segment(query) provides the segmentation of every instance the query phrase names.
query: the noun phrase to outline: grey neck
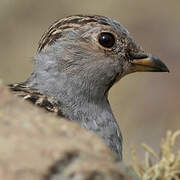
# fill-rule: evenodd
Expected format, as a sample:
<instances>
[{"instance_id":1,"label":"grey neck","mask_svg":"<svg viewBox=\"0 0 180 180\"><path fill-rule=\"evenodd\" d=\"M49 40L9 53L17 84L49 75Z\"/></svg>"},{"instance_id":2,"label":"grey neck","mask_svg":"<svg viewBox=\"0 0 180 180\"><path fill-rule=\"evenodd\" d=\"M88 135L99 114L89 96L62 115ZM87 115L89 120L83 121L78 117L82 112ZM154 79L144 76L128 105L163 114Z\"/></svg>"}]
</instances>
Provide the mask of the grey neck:
<instances>
[{"instance_id":1,"label":"grey neck","mask_svg":"<svg viewBox=\"0 0 180 180\"><path fill-rule=\"evenodd\" d=\"M60 108L63 116L69 119L77 122L83 127L94 132L100 136L104 139L106 144L114 151L119 154L121 159L122 143L122 139L120 130L116 121L113 114L107 98L107 92L108 86L104 85L96 78L88 78L78 69L73 69L69 67L72 65L67 66L67 61L62 59L60 60L58 56L54 56L55 52L43 52L39 54L35 57L35 65L33 74L31 76L27 81L29 86L36 89L41 93L46 95L55 97L59 101L61 106ZM94 75L88 67L88 66L84 68L86 68L89 73L89 77L94 76ZM92 79L97 79L97 81L92 81ZM96 76L98 76L99 71Z\"/></svg>"}]
</instances>

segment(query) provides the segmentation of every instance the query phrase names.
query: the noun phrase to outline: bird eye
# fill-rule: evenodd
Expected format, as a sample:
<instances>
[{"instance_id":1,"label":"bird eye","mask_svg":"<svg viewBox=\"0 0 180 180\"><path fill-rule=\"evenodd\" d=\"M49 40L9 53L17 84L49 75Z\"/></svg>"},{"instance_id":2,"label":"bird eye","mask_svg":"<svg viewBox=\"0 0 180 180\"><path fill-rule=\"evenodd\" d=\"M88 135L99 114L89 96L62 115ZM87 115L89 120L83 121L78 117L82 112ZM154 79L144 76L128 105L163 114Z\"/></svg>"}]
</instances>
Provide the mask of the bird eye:
<instances>
[{"instance_id":1,"label":"bird eye","mask_svg":"<svg viewBox=\"0 0 180 180\"><path fill-rule=\"evenodd\" d=\"M114 43L115 45L115 39L114 35L108 32L103 32L99 35L98 39L99 43L104 47L106 48L110 48L113 47Z\"/></svg>"}]
</instances>

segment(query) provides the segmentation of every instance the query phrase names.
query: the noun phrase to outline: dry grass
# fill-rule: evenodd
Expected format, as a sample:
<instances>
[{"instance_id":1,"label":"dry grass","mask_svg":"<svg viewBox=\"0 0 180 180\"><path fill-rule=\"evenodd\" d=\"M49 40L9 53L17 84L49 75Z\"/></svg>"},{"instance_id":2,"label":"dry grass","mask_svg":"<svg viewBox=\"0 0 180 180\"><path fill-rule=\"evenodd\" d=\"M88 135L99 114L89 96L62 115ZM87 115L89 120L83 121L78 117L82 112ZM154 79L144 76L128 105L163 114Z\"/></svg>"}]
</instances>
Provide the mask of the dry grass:
<instances>
[{"instance_id":1,"label":"dry grass","mask_svg":"<svg viewBox=\"0 0 180 180\"><path fill-rule=\"evenodd\" d=\"M160 147L160 155L157 155L152 148L144 144L143 143L143 147L145 150L146 155L145 156L145 161L144 163L140 163L137 156L136 152L134 150L132 151L134 163L133 168L142 180L180 180L180 151L179 151L175 153L173 150L173 148L175 144L176 139L180 134L180 130L173 133L170 131L167 132L167 134L166 138L162 140ZM153 164L152 162L153 159Z\"/></svg>"}]
</instances>

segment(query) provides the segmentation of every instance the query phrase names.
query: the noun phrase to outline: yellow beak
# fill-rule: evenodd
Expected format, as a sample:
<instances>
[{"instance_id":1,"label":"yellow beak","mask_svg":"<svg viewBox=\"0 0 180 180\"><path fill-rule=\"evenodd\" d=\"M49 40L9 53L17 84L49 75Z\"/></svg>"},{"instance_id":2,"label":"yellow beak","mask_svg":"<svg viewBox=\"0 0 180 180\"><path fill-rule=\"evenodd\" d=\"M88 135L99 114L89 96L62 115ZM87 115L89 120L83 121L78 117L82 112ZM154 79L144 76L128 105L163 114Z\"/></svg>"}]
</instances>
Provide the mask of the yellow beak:
<instances>
[{"instance_id":1,"label":"yellow beak","mask_svg":"<svg viewBox=\"0 0 180 180\"><path fill-rule=\"evenodd\" d=\"M161 60L154 56L148 56L148 57L140 59L135 59L131 62L134 67L136 72L169 72L169 69L167 67Z\"/></svg>"}]
</instances>

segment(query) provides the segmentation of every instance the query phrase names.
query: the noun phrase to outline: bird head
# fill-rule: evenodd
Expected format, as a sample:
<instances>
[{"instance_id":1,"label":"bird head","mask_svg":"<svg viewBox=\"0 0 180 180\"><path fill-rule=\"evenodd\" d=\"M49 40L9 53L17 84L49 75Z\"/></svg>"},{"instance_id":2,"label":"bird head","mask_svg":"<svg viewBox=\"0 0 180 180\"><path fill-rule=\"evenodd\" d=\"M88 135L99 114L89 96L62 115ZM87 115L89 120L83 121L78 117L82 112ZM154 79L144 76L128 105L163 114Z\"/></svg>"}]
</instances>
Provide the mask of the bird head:
<instances>
[{"instance_id":1,"label":"bird head","mask_svg":"<svg viewBox=\"0 0 180 180\"><path fill-rule=\"evenodd\" d=\"M107 17L94 15L95 16L81 15L77 15L73 16L70 16L55 22L44 34L39 42L38 53L42 56L49 53L49 56L55 56L56 62L56 68L59 72L63 72L69 75L72 79L77 80L75 79L81 80L81 84L92 85L92 89L96 87L99 89L103 89L104 93L108 91L113 84L126 75L135 72L168 72L169 70L163 62L156 57L144 51L135 41L124 27L117 21ZM44 58L44 64L52 64L45 62L47 58Z\"/></svg>"}]
</instances>

